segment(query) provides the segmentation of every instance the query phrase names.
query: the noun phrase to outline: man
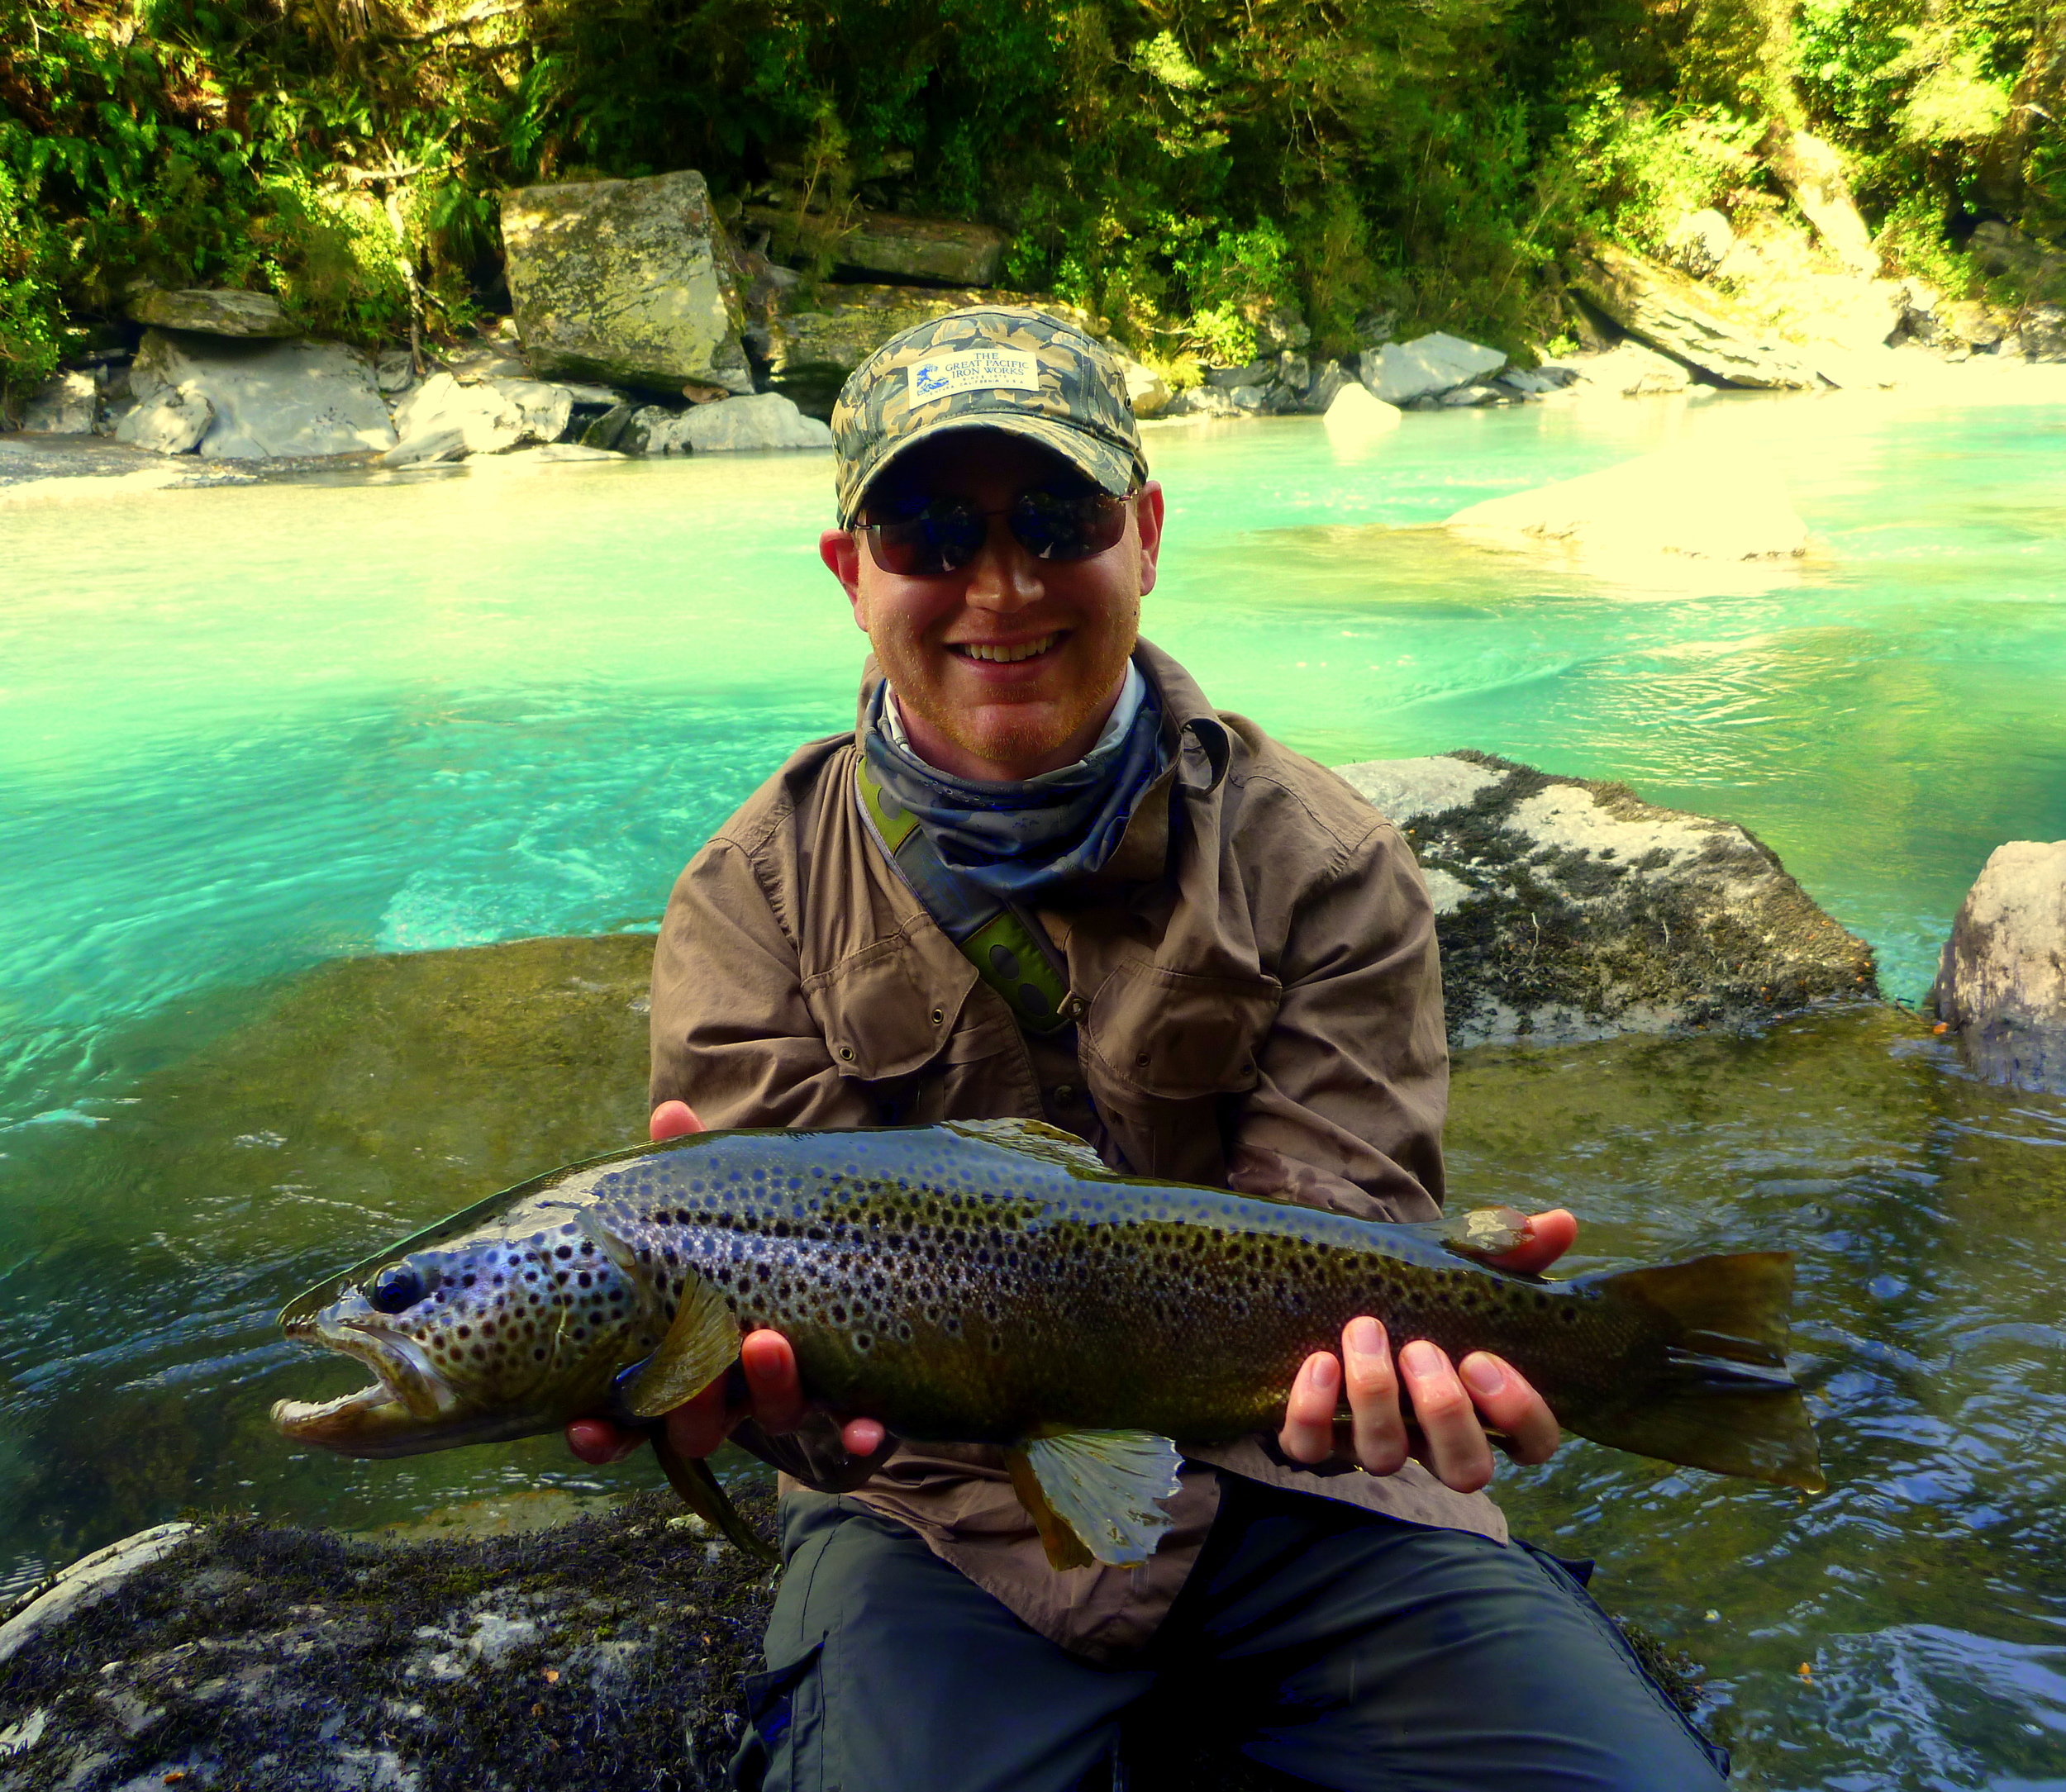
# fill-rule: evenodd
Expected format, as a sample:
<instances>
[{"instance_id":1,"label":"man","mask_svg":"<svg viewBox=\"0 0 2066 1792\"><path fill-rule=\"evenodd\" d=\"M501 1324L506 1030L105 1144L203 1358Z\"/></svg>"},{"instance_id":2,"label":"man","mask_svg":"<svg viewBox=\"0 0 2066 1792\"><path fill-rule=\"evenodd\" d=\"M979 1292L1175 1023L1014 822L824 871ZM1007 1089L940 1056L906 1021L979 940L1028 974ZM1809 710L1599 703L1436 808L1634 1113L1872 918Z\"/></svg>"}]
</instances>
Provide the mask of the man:
<instances>
[{"instance_id":1,"label":"man","mask_svg":"<svg viewBox=\"0 0 2066 1792\"><path fill-rule=\"evenodd\" d=\"M652 1005L654 1137L712 1125L850 1126L1021 1115L1076 1132L1116 1167L1391 1220L1438 1215L1447 1067L1431 910L1399 834L1331 775L1207 703L1179 666L1137 638L1140 599L1153 587L1165 516L1115 363L1092 339L1036 311L981 307L904 332L853 375L834 415L840 522L820 544L871 645L855 733L806 745L694 858L674 889L656 950ZM1052 1570L995 1449L911 1443L808 1410L787 1341L763 1331L743 1341L741 1399L721 1383L669 1417L678 1447L705 1455L731 1433L784 1466L784 1574L735 1775L740 1785L858 1792L1038 1792L1111 1784L1121 1720L1145 1700L1187 1701L1257 1761L1324 1786L1687 1788L1717 1783L1707 1752L1564 1571L1515 1543L1488 1500L1494 1431L1521 1462L1545 1460L1558 1430L1541 1398L1506 1363L1409 1341L1396 1357L1376 1319L1360 1319L1301 1370L1278 1436L1187 1449L1169 1533L1145 1566ZM1568 1248L1576 1225L1561 1211L1539 1216L1510 1267L1538 1270ZM569 1442L593 1462L634 1446L605 1424L580 1424Z\"/></svg>"}]
</instances>

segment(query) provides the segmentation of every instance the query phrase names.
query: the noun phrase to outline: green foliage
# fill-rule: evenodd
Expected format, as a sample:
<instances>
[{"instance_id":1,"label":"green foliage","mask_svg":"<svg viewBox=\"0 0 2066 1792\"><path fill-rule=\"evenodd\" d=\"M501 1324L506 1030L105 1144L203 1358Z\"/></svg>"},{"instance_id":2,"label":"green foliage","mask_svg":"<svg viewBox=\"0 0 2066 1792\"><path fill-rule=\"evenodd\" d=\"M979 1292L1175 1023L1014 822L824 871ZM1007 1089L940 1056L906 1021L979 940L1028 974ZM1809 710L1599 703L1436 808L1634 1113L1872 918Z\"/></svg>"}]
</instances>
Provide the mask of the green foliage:
<instances>
[{"instance_id":1,"label":"green foliage","mask_svg":"<svg viewBox=\"0 0 2066 1792\"><path fill-rule=\"evenodd\" d=\"M1575 181L1581 196L1579 216L1588 227L1658 256L1669 253L1673 230L1687 214L1708 207L1732 212L1758 185L1760 172L1755 146L1764 128L1759 121L1735 116L1720 107L1657 108L1626 98L1617 84L1608 81L1573 119L1554 164Z\"/></svg>"},{"instance_id":2,"label":"green foliage","mask_svg":"<svg viewBox=\"0 0 2066 1792\"><path fill-rule=\"evenodd\" d=\"M32 207L33 191L0 159L0 422L13 417L20 395L45 378L58 365L62 313L53 284L44 276L47 255L42 229Z\"/></svg>"}]
</instances>

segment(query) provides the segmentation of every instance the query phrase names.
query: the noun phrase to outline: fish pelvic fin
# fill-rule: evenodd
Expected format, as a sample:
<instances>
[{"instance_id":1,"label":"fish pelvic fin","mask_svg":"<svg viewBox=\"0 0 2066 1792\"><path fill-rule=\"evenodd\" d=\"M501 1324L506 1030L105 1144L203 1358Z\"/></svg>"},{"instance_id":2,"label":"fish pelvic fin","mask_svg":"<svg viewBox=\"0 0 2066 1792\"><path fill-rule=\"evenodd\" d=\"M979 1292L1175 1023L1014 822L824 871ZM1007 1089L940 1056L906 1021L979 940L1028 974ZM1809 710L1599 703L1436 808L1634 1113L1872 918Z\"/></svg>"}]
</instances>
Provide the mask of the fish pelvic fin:
<instances>
[{"instance_id":1,"label":"fish pelvic fin","mask_svg":"<svg viewBox=\"0 0 2066 1792\"><path fill-rule=\"evenodd\" d=\"M1826 1490L1813 1428L1798 1388L1785 1366L1795 1266L1790 1252L1767 1252L1721 1255L1584 1278L1590 1288L1615 1302L1642 1308L1648 1332L1664 1347L1631 1363L1613 1401L1587 1413L1570 1428L1595 1442L1664 1460L1818 1493Z\"/></svg>"},{"instance_id":2,"label":"fish pelvic fin","mask_svg":"<svg viewBox=\"0 0 2066 1792\"><path fill-rule=\"evenodd\" d=\"M664 1429L654 1433L654 1452L671 1485L689 1509L702 1518L750 1557L774 1565L780 1561L778 1552L762 1538L741 1517L704 1460L683 1457L669 1442Z\"/></svg>"},{"instance_id":3,"label":"fish pelvic fin","mask_svg":"<svg viewBox=\"0 0 2066 1792\"><path fill-rule=\"evenodd\" d=\"M626 1412L640 1419L654 1419L699 1394L724 1373L739 1357L740 1338L738 1323L721 1291L710 1281L692 1270L668 1331L645 1362L625 1378L617 1392Z\"/></svg>"},{"instance_id":4,"label":"fish pelvic fin","mask_svg":"<svg viewBox=\"0 0 2066 1792\"><path fill-rule=\"evenodd\" d=\"M1007 1453L1013 1484L1042 1538L1051 1565L1058 1569L1084 1566L1093 1560L1121 1567L1136 1567L1151 1557L1173 1522L1162 1504L1177 1490L1181 1457L1171 1440L1146 1432L1068 1430L1027 1440Z\"/></svg>"}]
</instances>

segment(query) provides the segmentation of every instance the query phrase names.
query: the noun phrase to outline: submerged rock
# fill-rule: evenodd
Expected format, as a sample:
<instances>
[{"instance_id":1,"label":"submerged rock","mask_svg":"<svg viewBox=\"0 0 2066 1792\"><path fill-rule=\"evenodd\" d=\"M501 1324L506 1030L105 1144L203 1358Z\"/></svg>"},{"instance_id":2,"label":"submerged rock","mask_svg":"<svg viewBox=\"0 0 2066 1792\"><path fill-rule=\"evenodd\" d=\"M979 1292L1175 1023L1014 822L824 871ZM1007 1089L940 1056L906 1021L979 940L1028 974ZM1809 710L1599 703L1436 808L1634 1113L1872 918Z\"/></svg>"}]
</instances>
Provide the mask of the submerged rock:
<instances>
[{"instance_id":1,"label":"submerged rock","mask_svg":"<svg viewBox=\"0 0 2066 1792\"><path fill-rule=\"evenodd\" d=\"M793 401L779 392L769 392L697 406L662 420L648 419L642 452L648 454L789 449L831 449L832 432L824 421L802 414ZM620 442L620 447L630 452L628 442Z\"/></svg>"},{"instance_id":2,"label":"submerged rock","mask_svg":"<svg viewBox=\"0 0 2066 1792\"><path fill-rule=\"evenodd\" d=\"M1778 475L1769 466L1743 459L1721 459L1686 449L1658 452L1601 472L1469 506L1450 517L1444 526L1464 537L1498 547L1559 549L1591 560L1675 556L1708 563L1783 562L1799 559L1807 552L1808 532Z\"/></svg>"},{"instance_id":3,"label":"submerged rock","mask_svg":"<svg viewBox=\"0 0 2066 1792\"><path fill-rule=\"evenodd\" d=\"M2016 1086L2066 1093L2066 843L2009 842L1992 852L1959 910L1929 999L1940 1019L1956 1031L1966 1060L1983 1077Z\"/></svg>"},{"instance_id":4,"label":"submerged rock","mask_svg":"<svg viewBox=\"0 0 2066 1792\"><path fill-rule=\"evenodd\" d=\"M1376 397L1360 384L1341 383L1324 415L1324 424L1331 440L1343 444L1369 440L1398 429L1402 416L1398 407Z\"/></svg>"},{"instance_id":5,"label":"submerged rock","mask_svg":"<svg viewBox=\"0 0 2066 1792\"><path fill-rule=\"evenodd\" d=\"M1407 832L1435 900L1450 1043L1456 1047L1515 1038L1555 1043L1689 1027L1749 1025L1815 1003L1878 997L1872 949L1826 915L1755 836L1733 824L1645 803L1624 785L1558 777L1468 749L1426 758L1367 762L1336 768L1338 774Z\"/></svg>"},{"instance_id":6,"label":"submerged rock","mask_svg":"<svg viewBox=\"0 0 2066 1792\"><path fill-rule=\"evenodd\" d=\"M744 317L733 273L733 252L700 173L686 170L634 179L591 181L516 189L503 195L501 216L509 283L526 356L533 370L621 384L676 388L692 380L744 393L754 388L738 332Z\"/></svg>"}]
</instances>

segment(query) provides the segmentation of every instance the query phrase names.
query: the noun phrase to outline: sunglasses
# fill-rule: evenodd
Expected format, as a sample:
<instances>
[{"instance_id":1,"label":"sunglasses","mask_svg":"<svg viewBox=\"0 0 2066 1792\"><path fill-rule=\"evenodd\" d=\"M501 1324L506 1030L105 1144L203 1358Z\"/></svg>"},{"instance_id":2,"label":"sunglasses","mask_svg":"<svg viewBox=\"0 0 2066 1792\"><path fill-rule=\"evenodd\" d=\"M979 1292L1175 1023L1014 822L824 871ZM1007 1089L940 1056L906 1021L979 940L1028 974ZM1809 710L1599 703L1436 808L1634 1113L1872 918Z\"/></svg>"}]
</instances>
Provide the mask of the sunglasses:
<instances>
[{"instance_id":1,"label":"sunglasses","mask_svg":"<svg viewBox=\"0 0 2066 1792\"><path fill-rule=\"evenodd\" d=\"M1038 490L1023 492L1004 511L985 511L960 499L934 499L911 515L886 521L857 525L854 532L864 539L877 568L897 577L941 577L966 566L977 557L987 540L991 517L1002 516L1013 537L1035 559L1055 562L1081 561L1107 551L1119 542L1125 532L1130 497L1097 492L1063 495Z\"/></svg>"}]
</instances>

